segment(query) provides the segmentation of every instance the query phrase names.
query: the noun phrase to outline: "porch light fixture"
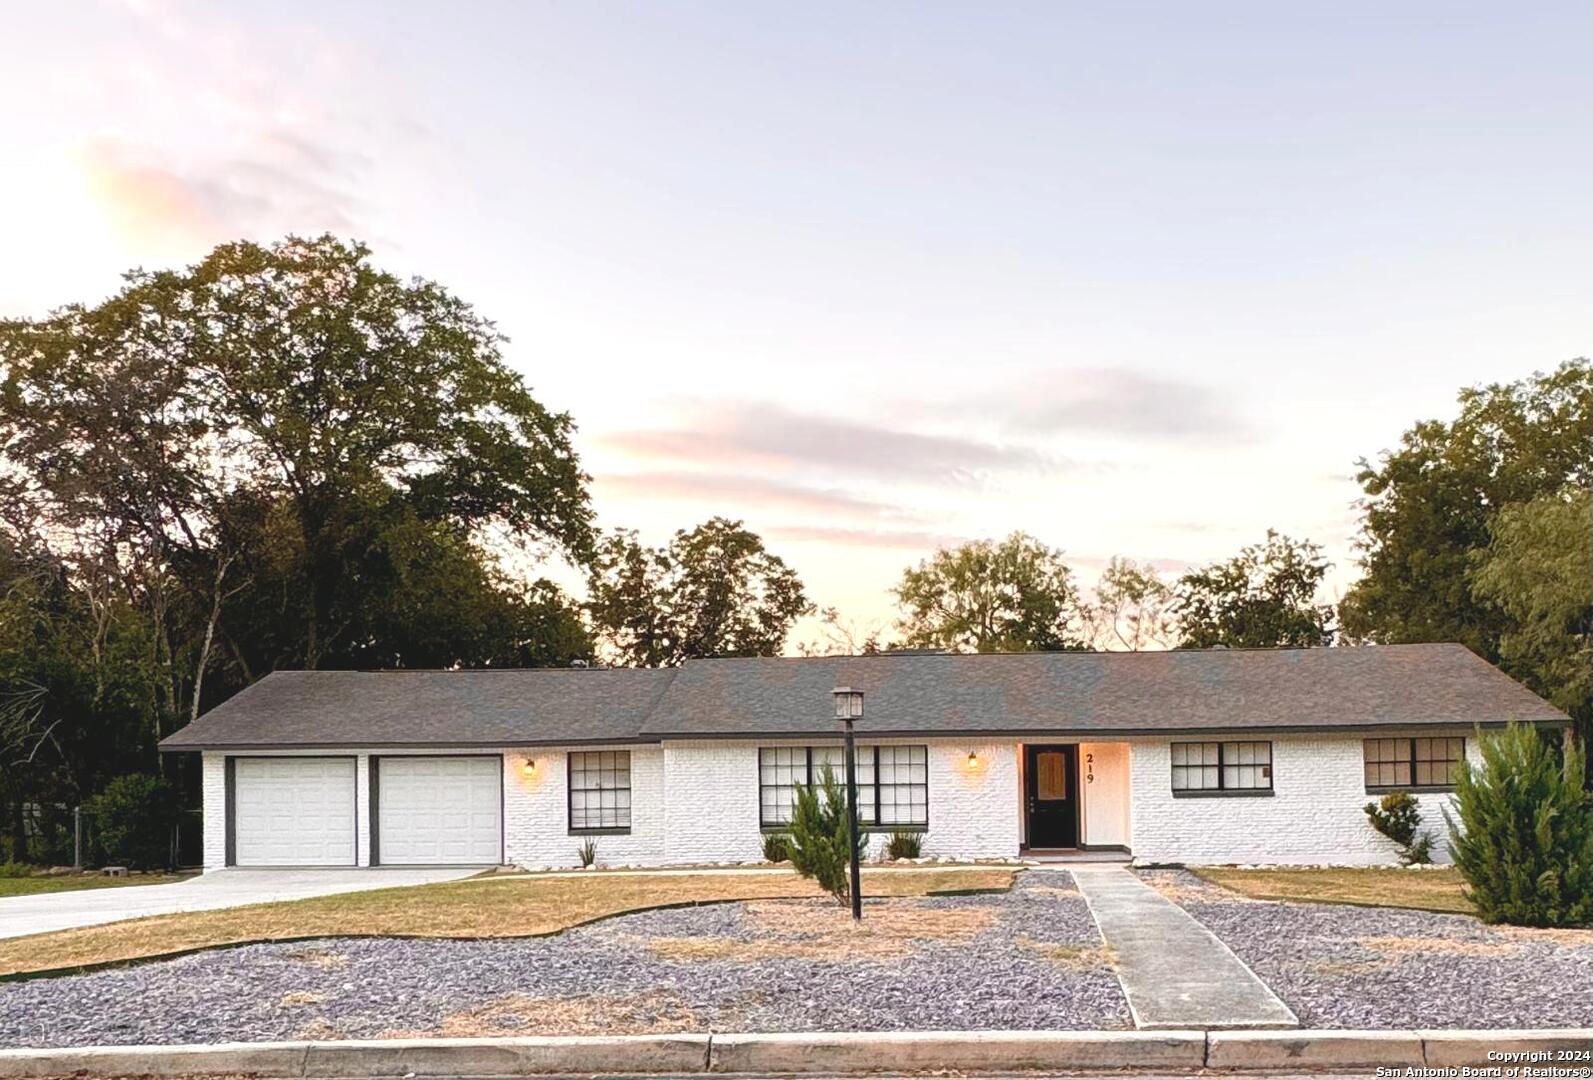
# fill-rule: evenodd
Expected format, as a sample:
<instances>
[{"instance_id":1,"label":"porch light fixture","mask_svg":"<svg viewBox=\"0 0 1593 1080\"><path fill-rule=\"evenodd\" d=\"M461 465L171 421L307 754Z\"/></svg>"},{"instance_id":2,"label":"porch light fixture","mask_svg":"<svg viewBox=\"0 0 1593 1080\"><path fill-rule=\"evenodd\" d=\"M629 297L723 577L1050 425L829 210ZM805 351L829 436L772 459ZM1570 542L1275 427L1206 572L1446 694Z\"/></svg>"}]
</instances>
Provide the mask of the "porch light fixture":
<instances>
[{"instance_id":1,"label":"porch light fixture","mask_svg":"<svg viewBox=\"0 0 1593 1080\"><path fill-rule=\"evenodd\" d=\"M523 765L521 770L523 774L529 777L534 776L536 771L536 764L534 759L527 759Z\"/></svg>"},{"instance_id":2,"label":"porch light fixture","mask_svg":"<svg viewBox=\"0 0 1593 1080\"><path fill-rule=\"evenodd\" d=\"M845 730L845 762L850 850L850 889L853 921L861 921L862 907L859 851L858 798L856 774L856 755L854 722L863 717L863 692L849 687L837 687L832 691L835 719L843 723Z\"/></svg>"},{"instance_id":3,"label":"porch light fixture","mask_svg":"<svg viewBox=\"0 0 1593 1080\"><path fill-rule=\"evenodd\" d=\"M979 759L976 751L970 750L967 756L967 767L971 770L976 770L979 765Z\"/></svg>"}]
</instances>

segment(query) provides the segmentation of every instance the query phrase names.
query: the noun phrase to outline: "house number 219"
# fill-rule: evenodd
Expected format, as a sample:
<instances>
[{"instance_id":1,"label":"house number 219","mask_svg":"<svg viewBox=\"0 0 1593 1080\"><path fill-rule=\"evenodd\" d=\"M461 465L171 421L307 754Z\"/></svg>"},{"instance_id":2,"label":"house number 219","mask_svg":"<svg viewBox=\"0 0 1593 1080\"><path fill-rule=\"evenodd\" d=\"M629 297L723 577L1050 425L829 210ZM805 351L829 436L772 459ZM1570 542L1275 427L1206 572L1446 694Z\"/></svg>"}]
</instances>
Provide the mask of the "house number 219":
<instances>
[{"instance_id":1,"label":"house number 219","mask_svg":"<svg viewBox=\"0 0 1593 1080\"><path fill-rule=\"evenodd\" d=\"M1093 783L1094 779L1093 770L1093 753L1086 753L1086 783Z\"/></svg>"}]
</instances>

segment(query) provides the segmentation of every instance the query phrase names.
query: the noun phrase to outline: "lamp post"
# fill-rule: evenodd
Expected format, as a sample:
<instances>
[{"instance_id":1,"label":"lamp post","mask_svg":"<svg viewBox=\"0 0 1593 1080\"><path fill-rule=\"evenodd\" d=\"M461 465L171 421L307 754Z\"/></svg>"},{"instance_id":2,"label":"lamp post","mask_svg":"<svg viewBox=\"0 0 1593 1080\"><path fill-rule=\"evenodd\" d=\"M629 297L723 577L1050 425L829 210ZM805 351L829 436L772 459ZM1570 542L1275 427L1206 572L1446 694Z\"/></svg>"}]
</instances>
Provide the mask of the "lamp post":
<instances>
[{"instance_id":1,"label":"lamp post","mask_svg":"<svg viewBox=\"0 0 1593 1080\"><path fill-rule=\"evenodd\" d=\"M854 722L863 716L863 692L849 687L837 687L832 692L835 705L835 718L845 724L845 761L850 849L850 890L853 920L861 920L862 907L859 853L859 823L857 800L856 764Z\"/></svg>"}]
</instances>

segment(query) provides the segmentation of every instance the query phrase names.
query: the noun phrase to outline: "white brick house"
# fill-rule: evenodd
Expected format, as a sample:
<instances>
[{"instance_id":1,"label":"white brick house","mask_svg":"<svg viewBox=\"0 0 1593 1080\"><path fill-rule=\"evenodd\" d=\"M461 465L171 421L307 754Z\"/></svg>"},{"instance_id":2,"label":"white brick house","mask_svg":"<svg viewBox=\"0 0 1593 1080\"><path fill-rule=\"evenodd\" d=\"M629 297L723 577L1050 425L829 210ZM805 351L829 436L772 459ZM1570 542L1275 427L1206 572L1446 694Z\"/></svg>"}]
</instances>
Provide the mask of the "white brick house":
<instances>
[{"instance_id":1,"label":"white brick house","mask_svg":"<svg viewBox=\"0 0 1593 1080\"><path fill-rule=\"evenodd\" d=\"M1388 789L1418 792L1428 826L1442 831L1441 804L1462 756L1477 758L1476 731L1515 720L1558 728L1569 723L1563 714L1457 644L1297 650L1213 650L1131 654L886 655L861 657L698 660L674 670L538 670L434 672L285 672L271 675L163 742L163 750L203 754L206 869L228 866L475 865L572 866L589 840L603 865L663 865L755 861L766 833L783 828L796 786L816 781L828 764L841 774L841 732L831 717L830 688L845 684L865 693L865 715L858 725L860 814L878 848L892 830L920 832L925 854L979 860L1097 848L1125 852L1141 863L1377 864L1394 860L1394 847L1369 827L1362 806Z\"/></svg>"}]
</instances>

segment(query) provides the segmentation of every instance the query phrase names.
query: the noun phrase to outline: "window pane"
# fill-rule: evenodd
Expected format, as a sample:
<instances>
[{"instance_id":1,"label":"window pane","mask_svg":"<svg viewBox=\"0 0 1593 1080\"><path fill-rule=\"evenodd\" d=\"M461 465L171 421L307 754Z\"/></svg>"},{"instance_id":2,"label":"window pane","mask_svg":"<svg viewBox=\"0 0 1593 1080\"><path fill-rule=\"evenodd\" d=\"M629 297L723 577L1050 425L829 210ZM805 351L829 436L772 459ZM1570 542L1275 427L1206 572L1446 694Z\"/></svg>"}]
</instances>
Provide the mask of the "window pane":
<instances>
[{"instance_id":1,"label":"window pane","mask_svg":"<svg viewBox=\"0 0 1593 1080\"><path fill-rule=\"evenodd\" d=\"M569 758L569 789L570 827L576 829L627 828L631 825L630 751L591 751L570 753Z\"/></svg>"}]
</instances>

